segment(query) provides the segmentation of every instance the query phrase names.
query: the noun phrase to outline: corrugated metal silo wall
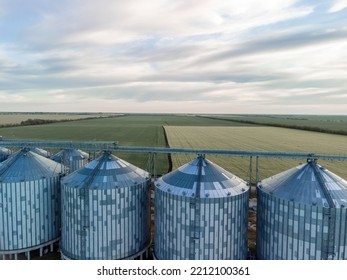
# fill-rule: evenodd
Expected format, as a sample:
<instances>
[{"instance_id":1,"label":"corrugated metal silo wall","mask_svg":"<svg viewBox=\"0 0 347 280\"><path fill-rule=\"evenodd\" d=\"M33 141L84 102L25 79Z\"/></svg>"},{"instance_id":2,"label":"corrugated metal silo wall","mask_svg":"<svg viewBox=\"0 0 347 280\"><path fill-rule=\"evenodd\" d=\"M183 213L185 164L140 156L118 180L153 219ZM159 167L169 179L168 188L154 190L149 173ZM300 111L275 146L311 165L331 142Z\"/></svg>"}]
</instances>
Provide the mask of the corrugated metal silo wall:
<instances>
[{"instance_id":1,"label":"corrugated metal silo wall","mask_svg":"<svg viewBox=\"0 0 347 280\"><path fill-rule=\"evenodd\" d=\"M57 177L43 178L38 180L7 183L0 183L0 251L13 250L19 250L39 245L55 239L59 237L60 233L60 179L58 175Z\"/></svg>"},{"instance_id":2,"label":"corrugated metal silo wall","mask_svg":"<svg viewBox=\"0 0 347 280\"><path fill-rule=\"evenodd\" d=\"M155 195L155 236L154 247L155 257L162 260L183 259L203 259L207 260L218 259L247 259L247 243L248 207L249 191L239 195L221 198L201 198L197 200L194 198L179 196L165 192L157 188ZM196 210L195 203L200 203L199 213L196 217ZM197 218L199 221L197 231L194 223Z\"/></svg>"},{"instance_id":3,"label":"corrugated metal silo wall","mask_svg":"<svg viewBox=\"0 0 347 280\"><path fill-rule=\"evenodd\" d=\"M87 204L84 200L84 190L62 186L62 244L61 249L63 254L72 259L120 259L127 258L138 253L150 245L150 219L149 180L144 183L128 187L119 187L115 189L87 189Z\"/></svg>"},{"instance_id":4,"label":"corrugated metal silo wall","mask_svg":"<svg viewBox=\"0 0 347 280\"><path fill-rule=\"evenodd\" d=\"M312 205L306 205L290 201L277 198L258 189L257 210L257 259L280 260L319 260L323 258L323 245L327 244L329 225L327 217L324 217L324 208ZM330 211L335 211L334 215L336 220L335 225L335 240L334 242L335 254L332 259L347 259L347 209L343 208L334 208Z\"/></svg>"}]
</instances>

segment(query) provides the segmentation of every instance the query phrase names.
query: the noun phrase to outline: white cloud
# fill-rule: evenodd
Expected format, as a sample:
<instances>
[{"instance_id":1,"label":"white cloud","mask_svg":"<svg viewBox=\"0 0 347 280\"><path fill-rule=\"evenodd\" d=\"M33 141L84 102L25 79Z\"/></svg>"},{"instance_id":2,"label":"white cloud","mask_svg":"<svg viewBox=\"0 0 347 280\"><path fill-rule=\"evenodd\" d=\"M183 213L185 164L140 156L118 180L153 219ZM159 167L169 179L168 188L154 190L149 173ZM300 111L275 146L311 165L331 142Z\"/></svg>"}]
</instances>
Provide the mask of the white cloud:
<instances>
[{"instance_id":1,"label":"white cloud","mask_svg":"<svg viewBox=\"0 0 347 280\"><path fill-rule=\"evenodd\" d=\"M333 2L332 6L330 7L329 12L334 13L334 12L338 12L346 8L347 6L347 0L334 0L330 2Z\"/></svg>"},{"instance_id":2,"label":"white cloud","mask_svg":"<svg viewBox=\"0 0 347 280\"><path fill-rule=\"evenodd\" d=\"M313 102L328 104L329 95L345 97L341 94L347 90L345 66L347 62L344 23L335 19L332 14L326 14L329 20L316 13L312 1L277 0L260 2L255 0L231 1L224 0L176 1L161 0L141 1L92 0L56 1L52 7L42 0L34 0L34 5L25 4L18 9L19 1L7 2L2 11L19 19L13 27L14 33L7 33L0 48L0 92L2 99L0 110L29 108L25 103L30 104L31 110L83 110L102 111L161 110L207 112L230 112L242 110L246 112L269 109L276 111L287 107L293 102L303 106ZM6 18L3 23L10 27L13 23Z\"/></svg>"},{"instance_id":3,"label":"white cloud","mask_svg":"<svg viewBox=\"0 0 347 280\"><path fill-rule=\"evenodd\" d=\"M164 0L138 1L132 0L124 1L102 0L96 2L90 0L65 2L56 10L45 8L40 18L34 26L28 28L26 39L36 41L43 44L49 40L50 44L55 42L66 43L114 44L159 37L172 37L176 38L208 35L216 33L226 33L235 34L256 27L280 22L310 14L313 10L313 6L293 6L298 2L293 0L271 1L263 1L261 5L255 0L247 0L235 2L226 0L174 1Z\"/></svg>"}]
</instances>

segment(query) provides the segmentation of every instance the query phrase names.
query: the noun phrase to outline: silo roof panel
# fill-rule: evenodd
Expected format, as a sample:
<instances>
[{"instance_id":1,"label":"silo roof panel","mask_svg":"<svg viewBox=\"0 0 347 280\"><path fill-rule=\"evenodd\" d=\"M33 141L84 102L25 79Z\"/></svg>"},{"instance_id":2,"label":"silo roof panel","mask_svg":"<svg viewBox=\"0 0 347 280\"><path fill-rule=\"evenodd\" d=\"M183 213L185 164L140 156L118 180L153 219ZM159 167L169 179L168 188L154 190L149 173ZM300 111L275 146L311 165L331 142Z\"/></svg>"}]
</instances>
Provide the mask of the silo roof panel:
<instances>
[{"instance_id":1,"label":"silo roof panel","mask_svg":"<svg viewBox=\"0 0 347 280\"><path fill-rule=\"evenodd\" d=\"M347 198L347 182L341 178L318 165L316 169L314 169L313 163L307 163L283 172L262 181L260 185L262 190L279 198L293 201L305 204L311 204L324 207L327 207L328 202L327 201L329 195L335 203L335 207L341 207L341 205L347 206L345 201Z\"/></svg>"},{"instance_id":2,"label":"silo roof panel","mask_svg":"<svg viewBox=\"0 0 347 280\"><path fill-rule=\"evenodd\" d=\"M188 174L181 172L178 170L163 176L165 176L166 177L162 180L167 184L173 186L178 186L181 188L188 189L192 189L194 185L194 184L197 180L197 175Z\"/></svg>"},{"instance_id":3,"label":"silo roof panel","mask_svg":"<svg viewBox=\"0 0 347 280\"><path fill-rule=\"evenodd\" d=\"M33 152L26 150L22 150L12 155L9 159L3 161L0 167L0 180L3 182L15 182L20 181L35 180L47 177L57 176L62 170L62 166L58 163L45 157Z\"/></svg>"},{"instance_id":4,"label":"silo roof panel","mask_svg":"<svg viewBox=\"0 0 347 280\"><path fill-rule=\"evenodd\" d=\"M49 157L50 156L49 152L45 150L40 148L34 147L35 148L30 148L31 151L45 157Z\"/></svg>"},{"instance_id":5,"label":"silo roof panel","mask_svg":"<svg viewBox=\"0 0 347 280\"><path fill-rule=\"evenodd\" d=\"M196 195L200 192L201 197L217 197L229 195L238 195L249 189L246 182L208 160L202 157L198 157L198 158L180 167L176 170L169 173L158 179L156 186L165 191L180 195L183 193L187 195Z\"/></svg>"},{"instance_id":6,"label":"silo roof panel","mask_svg":"<svg viewBox=\"0 0 347 280\"><path fill-rule=\"evenodd\" d=\"M64 157L64 155L71 160L80 160L87 159L89 158L88 154L80 150L76 149L65 149L67 150L63 150L52 156L51 159L60 163L61 163Z\"/></svg>"},{"instance_id":7,"label":"silo roof panel","mask_svg":"<svg viewBox=\"0 0 347 280\"><path fill-rule=\"evenodd\" d=\"M10 150L4 147L0 147L0 153L5 154L9 154L12 152Z\"/></svg>"},{"instance_id":8,"label":"silo roof panel","mask_svg":"<svg viewBox=\"0 0 347 280\"><path fill-rule=\"evenodd\" d=\"M70 174L62 179L62 183L73 188L95 188L106 189L111 188L132 186L136 184L140 184L149 179L149 173L120 159L107 152L104 153L104 154L86 165L86 166Z\"/></svg>"}]
</instances>

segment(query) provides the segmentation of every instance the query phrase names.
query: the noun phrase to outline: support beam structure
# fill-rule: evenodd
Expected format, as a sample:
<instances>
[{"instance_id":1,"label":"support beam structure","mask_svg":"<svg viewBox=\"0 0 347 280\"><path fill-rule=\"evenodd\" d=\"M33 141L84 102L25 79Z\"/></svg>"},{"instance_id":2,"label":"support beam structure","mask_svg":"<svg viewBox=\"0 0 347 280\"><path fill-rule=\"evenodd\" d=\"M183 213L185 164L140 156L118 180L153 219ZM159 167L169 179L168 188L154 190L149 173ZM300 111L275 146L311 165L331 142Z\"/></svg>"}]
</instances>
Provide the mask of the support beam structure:
<instances>
[{"instance_id":1,"label":"support beam structure","mask_svg":"<svg viewBox=\"0 0 347 280\"><path fill-rule=\"evenodd\" d=\"M321 160L334 160L343 161L347 160L347 155L330 155L309 153L287 152L255 151L229 150L205 149L174 148L156 147L146 147L124 146L118 146L117 141L58 141L44 140L40 141L9 139L2 139L0 142L0 146L6 147L29 148L36 147L50 149L82 149L89 152L98 151L123 152L148 153L157 153L172 154L176 153L197 154L210 154L231 156L250 157L288 158L320 159Z\"/></svg>"}]
</instances>

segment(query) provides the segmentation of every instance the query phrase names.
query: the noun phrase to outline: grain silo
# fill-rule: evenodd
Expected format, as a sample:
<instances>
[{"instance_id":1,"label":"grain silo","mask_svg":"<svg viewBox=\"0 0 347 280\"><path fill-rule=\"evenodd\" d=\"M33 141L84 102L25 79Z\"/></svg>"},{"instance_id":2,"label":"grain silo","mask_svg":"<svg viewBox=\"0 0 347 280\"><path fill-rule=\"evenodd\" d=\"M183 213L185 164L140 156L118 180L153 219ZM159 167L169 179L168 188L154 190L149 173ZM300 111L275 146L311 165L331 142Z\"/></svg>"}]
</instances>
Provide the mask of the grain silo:
<instances>
[{"instance_id":1,"label":"grain silo","mask_svg":"<svg viewBox=\"0 0 347 280\"><path fill-rule=\"evenodd\" d=\"M62 259L90 259L97 260L128 259L143 258L143 254L148 254L150 243L150 216L149 193L150 177L147 172L120 159L108 152L104 152L103 155L92 161L82 168L63 178L62 183L62 236L61 249Z\"/></svg>"},{"instance_id":2,"label":"grain silo","mask_svg":"<svg viewBox=\"0 0 347 280\"><path fill-rule=\"evenodd\" d=\"M61 165L51 160L41 156L26 149L22 149L0 164L0 256L7 259L30 258L33 252L37 250L42 255L44 250L53 249L53 244L59 240L60 236L60 189Z\"/></svg>"},{"instance_id":3,"label":"grain silo","mask_svg":"<svg viewBox=\"0 0 347 280\"><path fill-rule=\"evenodd\" d=\"M314 160L308 160L308 162L264 180L258 184L257 207L257 259L292 259L297 260L316 259L347 259L347 182L319 165Z\"/></svg>"},{"instance_id":4,"label":"grain silo","mask_svg":"<svg viewBox=\"0 0 347 280\"><path fill-rule=\"evenodd\" d=\"M62 164L68 168L70 173L78 169L83 167L88 161L89 157L88 153L82 151L78 149L64 149L59 152L50 158L53 160Z\"/></svg>"},{"instance_id":5,"label":"grain silo","mask_svg":"<svg viewBox=\"0 0 347 280\"><path fill-rule=\"evenodd\" d=\"M34 147L30 149L31 151L36 153L40 155L48 158L49 156L50 158L50 153L47 151L41 148L35 147Z\"/></svg>"},{"instance_id":6,"label":"grain silo","mask_svg":"<svg viewBox=\"0 0 347 280\"><path fill-rule=\"evenodd\" d=\"M182 259L181 260L243 259L247 259L247 233L249 188L246 182L199 155L196 159L165 175L155 182L155 225L154 248L154 258L162 260Z\"/></svg>"},{"instance_id":7,"label":"grain silo","mask_svg":"<svg viewBox=\"0 0 347 280\"><path fill-rule=\"evenodd\" d=\"M11 153L12 152L8 149L3 147L0 147L0 162L1 162L7 159Z\"/></svg>"}]
</instances>

